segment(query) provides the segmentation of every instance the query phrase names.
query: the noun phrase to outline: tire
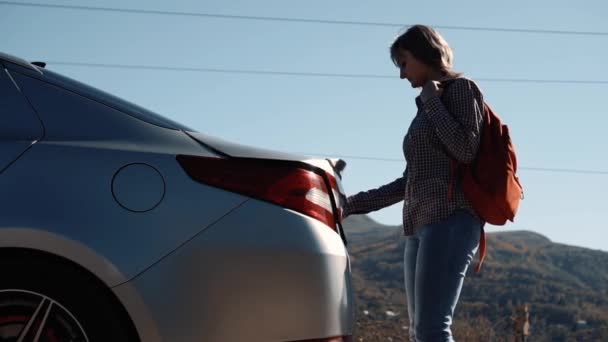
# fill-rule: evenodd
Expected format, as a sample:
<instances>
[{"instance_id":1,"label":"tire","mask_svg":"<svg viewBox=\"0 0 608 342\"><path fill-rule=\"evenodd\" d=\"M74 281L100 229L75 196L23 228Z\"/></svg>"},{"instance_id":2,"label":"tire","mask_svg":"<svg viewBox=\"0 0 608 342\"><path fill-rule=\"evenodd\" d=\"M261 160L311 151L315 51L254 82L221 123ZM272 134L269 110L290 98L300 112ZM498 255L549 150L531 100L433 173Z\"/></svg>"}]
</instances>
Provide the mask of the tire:
<instances>
[{"instance_id":1,"label":"tire","mask_svg":"<svg viewBox=\"0 0 608 342\"><path fill-rule=\"evenodd\" d=\"M19 251L18 253L0 254L0 342L9 341L17 341L20 334L25 334L25 341L35 341L35 336L39 336L38 342L86 341L90 342L105 341L123 342L138 341L135 331L126 313L118 301L104 284L92 275L68 261L50 255Z\"/></svg>"}]
</instances>

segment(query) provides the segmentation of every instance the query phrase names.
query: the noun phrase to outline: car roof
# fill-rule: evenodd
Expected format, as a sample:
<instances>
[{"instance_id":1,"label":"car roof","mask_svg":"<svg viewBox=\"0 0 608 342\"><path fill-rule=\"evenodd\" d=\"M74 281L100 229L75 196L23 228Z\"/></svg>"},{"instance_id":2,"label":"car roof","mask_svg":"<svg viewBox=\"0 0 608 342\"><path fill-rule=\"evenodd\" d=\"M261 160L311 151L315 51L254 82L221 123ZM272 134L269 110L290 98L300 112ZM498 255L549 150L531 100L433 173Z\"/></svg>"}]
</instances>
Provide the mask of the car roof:
<instances>
[{"instance_id":1,"label":"car roof","mask_svg":"<svg viewBox=\"0 0 608 342\"><path fill-rule=\"evenodd\" d=\"M0 62L7 62L15 64L28 69L33 70L40 73L41 74L43 74L41 70L39 68L32 64L20 58L1 52L0 53Z\"/></svg>"}]
</instances>

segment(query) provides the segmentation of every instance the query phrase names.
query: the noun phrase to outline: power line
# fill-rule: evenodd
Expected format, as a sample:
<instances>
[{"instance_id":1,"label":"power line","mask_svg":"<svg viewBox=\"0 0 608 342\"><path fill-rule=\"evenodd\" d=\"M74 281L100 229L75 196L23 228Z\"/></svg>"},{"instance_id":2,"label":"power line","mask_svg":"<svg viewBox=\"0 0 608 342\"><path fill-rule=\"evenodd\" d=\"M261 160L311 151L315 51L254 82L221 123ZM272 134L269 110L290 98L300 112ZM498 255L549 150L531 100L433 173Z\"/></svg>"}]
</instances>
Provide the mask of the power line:
<instances>
[{"instance_id":1,"label":"power line","mask_svg":"<svg viewBox=\"0 0 608 342\"><path fill-rule=\"evenodd\" d=\"M359 156L347 155L341 155L322 153L317 153L297 152L293 152L294 154L312 156L323 156L327 158L335 158L346 159L364 160L375 161L392 162L396 162L405 163L404 159L391 158L379 157Z\"/></svg>"},{"instance_id":2,"label":"power line","mask_svg":"<svg viewBox=\"0 0 608 342\"><path fill-rule=\"evenodd\" d=\"M608 171L596 170L574 169L551 168L528 167L518 167L523 170L543 172L562 173L582 174L597 175L608 175Z\"/></svg>"},{"instance_id":3,"label":"power line","mask_svg":"<svg viewBox=\"0 0 608 342\"><path fill-rule=\"evenodd\" d=\"M296 72L267 70L245 69L213 68L185 67L175 67L152 65L140 65L93 63L87 63L63 61L47 61L48 66L57 65L84 67L106 68L127 69L152 70L190 72L222 73L235 74L264 75L277 76L317 77L334 78L350 78L379 79L397 79L397 76L374 74L327 73L313 72ZM475 78L476 81L484 82L517 83L544 84L590 84L603 85L608 84L608 80L585 80L563 79L538 79L516 78Z\"/></svg>"},{"instance_id":4,"label":"power line","mask_svg":"<svg viewBox=\"0 0 608 342\"><path fill-rule=\"evenodd\" d=\"M152 70L178 71L193 72L224 73L262 75L293 76L326 77L355 78L373 78L394 79L394 76L385 75L363 74L320 73L310 72L297 72L277 71L265 70L243 69L211 68L185 67L173 67L146 65L107 64L103 63L86 63L74 62L52 61L48 61L47 65L64 65L69 66L92 67L108 68L129 69Z\"/></svg>"},{"instance_id":5,"label":"power line","mask_svg":"<svg viewBox=\"0 0 608 342\"><path fill-rule=\"evenodd\" d=\"M380 22L336 20L301 18L259 16L237 15L197 12L152 10L119 8L75 5L65 5L28 2L0 1L0 5L61 9L88 11L96 11L150 15L181 16L211 18L241 20L286 22L317 24L384 27L391 27L402 28L410 26L412 24ZM536 34L567 35L590 36L608 36L608 32L594 31L552 30L544 29L533 29L490 27L460 26L440 25L431 25L438 29L451 30L474 31L502 32L513 33Z\"/></svg>"},{"instance_id":6,"label":"power line","mask_svg":"<svg viewBox=\"0 0 608 342\"><path fill-rule=\"evenodd\" d=\"M518 167L519 170L523 170L539 172L560 173L578 174L599 175L608 175L608 171L599 170L581 169L555 168L527 167ZM322 156L330 158L338 158L348 160L346 159L363 160L375 161L388 162L396 162L405 163L404 159L392 158L373 157L363 156L343 155L339 155L323 153L316 153L294 152L297 154L312 156Z\"/></svg>"}]
</instances>

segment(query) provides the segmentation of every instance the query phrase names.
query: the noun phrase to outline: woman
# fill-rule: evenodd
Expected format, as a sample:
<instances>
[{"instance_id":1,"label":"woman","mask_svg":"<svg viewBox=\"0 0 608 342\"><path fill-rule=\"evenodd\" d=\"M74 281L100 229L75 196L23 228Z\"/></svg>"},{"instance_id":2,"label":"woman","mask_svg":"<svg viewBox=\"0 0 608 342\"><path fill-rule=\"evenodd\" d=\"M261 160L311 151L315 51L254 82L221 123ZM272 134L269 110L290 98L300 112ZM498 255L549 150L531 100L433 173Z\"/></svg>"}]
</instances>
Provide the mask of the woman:
<instances>
[{"instance_id":1,"label":"woman","mask_svg":"<svg viewBox=\"0 0 608 342\"><path fill-rule=\"evenodd\" d=\"M452 71L452 51L444 39L430 27L418 25L410 28L395 40L390 49L391 58L400 71L400 78L408 80L413 88L421 88L421 93L415 100L418 110L403 141L403 151L407 164L404 175L389 184L348 197L344 215L368 213L391 205L403 200L403 223L406 239L404 256L405 284L410 322L410 341L453 341L451 327L454 310L460 294L466 272L478 248L480 234L483 224L463 195L456 170L453 166L457 163L470 163L475 158L480 142L480 132L483 122L483 97L475 83Z\"/></svg>"}]
</instances>

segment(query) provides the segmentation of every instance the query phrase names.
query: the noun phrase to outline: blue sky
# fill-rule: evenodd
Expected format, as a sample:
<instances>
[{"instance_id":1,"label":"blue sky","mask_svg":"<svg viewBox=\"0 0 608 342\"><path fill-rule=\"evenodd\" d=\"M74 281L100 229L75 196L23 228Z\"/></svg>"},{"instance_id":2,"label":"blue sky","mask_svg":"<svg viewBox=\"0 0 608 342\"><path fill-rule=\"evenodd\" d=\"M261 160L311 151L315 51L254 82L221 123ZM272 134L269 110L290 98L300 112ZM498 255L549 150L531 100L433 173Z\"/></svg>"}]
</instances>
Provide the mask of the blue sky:
<instances>
[{"instance_id":1,"label":"blue sky","mask_svg":"<svg viewBox=\"0 0 608 342\"><path fill-rule=\"evenodd\" d=\"M32 60L204 68L269 70L273 71L393 75L395 79L379 79L256 75L96 68L48 64L48 68L106 90L208 134L243 143L273 149L330 156L359 156L402 160L389 162L349 158L343 185L350 194L378 186L397 178L404 169L401 140L415 113L414 97L418 94L400 79L387 54L392 39L410 24L518 28L608 32L608 5L603 1L519 1L501 2L479 1L456 2L450 1L287 1L283 0L147 1L41 0L41 3L188 12L374 22L403 23L403 27L360 26L134 14L24 7L0 4L0 51ZM605 145L607 120L605 102L608 84L533 84L478 81L488 101L510 127L521 168L563 168L608 171ZM608 80L608 70L603 59L608 55L608 35L552 35L439 29L455 51L455 68L472 78L500 78ZM608 174L587 174L544 172L523 169L519 171L526 195L515 223L495 230L525 229L539 232L554 241L608 251L608 227L606 223ZM401 203L370 215L385 224L400 224Z\"/></svg>"}]
</instances>

